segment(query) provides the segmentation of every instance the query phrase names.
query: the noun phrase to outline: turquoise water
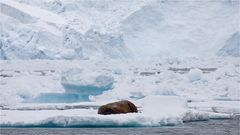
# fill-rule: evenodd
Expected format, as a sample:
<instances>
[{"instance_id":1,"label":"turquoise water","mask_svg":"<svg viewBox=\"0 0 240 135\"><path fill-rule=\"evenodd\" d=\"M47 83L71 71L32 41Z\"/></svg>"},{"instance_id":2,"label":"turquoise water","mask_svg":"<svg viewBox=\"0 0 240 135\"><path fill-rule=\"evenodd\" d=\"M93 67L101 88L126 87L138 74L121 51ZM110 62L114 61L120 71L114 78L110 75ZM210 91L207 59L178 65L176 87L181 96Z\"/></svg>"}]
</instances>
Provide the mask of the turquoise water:
<instances>
[{"instance_id":1,"label":"turquoise water","mask_svg":"<svg viewBox=\"0 0 240 135\"><path fill-rule=\"evenodd\" d=\"M25 101L23 102L28 102L33 103L31 102L38 103L70 103L79 102L90 101L89 98L90 95L93 96L99 95L103 93L104 91L111 90L113 85L112 83L105 86L98 87L96 86L87 85L85 86L77 85L63 84L65 91L64 93L41 93L40 95L35 98L30 98L26 96L22 95L20 95Z\"/></svg>"}]
</instances>

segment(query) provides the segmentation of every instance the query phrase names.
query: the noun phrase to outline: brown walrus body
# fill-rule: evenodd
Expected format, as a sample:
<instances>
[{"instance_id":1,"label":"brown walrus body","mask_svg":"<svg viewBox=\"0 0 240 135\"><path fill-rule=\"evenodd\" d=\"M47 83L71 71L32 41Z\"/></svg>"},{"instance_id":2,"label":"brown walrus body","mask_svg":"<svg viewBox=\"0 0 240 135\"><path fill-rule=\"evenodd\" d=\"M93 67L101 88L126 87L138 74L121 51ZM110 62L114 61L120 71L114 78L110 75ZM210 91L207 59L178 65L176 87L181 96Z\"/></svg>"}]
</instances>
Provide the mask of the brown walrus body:
<instances>
[{"instance_id":1,"label":"brown walrus body","mask_svg":"<svg viewBox=\"0 0 240 135\"><path fill-rule=\"evenodd\" d=\"M98 114L106 115L113 114L129 113L138 112L137 108L134 104L127 100L124 100L122 101L110 103L102 106L98 109Z\"/></svg>"}]
</instances>

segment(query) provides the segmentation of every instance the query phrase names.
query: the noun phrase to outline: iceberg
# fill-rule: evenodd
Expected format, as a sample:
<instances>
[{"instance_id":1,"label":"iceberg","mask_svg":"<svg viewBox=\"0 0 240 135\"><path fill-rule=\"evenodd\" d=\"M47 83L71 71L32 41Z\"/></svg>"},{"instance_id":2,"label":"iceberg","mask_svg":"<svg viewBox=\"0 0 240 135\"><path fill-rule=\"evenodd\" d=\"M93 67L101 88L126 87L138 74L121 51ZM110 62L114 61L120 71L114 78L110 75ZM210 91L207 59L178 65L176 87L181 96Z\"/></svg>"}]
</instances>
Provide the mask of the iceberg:
<instances>
[{"instance_id":1,"label":"iceberg","mask_svg":"<svg viewBox=\"0 0 240 135\"><path fill-rule=\"evenodd\" d=\"M69 69L69 70L62 73L61 82L62 85L66 92L62 93L40 93L37 97L28 99L25 99L24 103L25 102L31 102L50 103L70 103L75 102L90 101L89 96L96 96L101 94L105 91L111 90L113 88L114 78L110 75L104 75L101 73L94 71L79 69Z\"/></svg>"},{"instance_id":2,"label":"iceberg","mask_svg":"<svg viewBox=\"0 0 240 135\"><path fill-rule=\"evenodd\" d=\"M61 82L67 93L80 93L84 95L85 94L91 94L96 95L100 94L104 91L112 89L114 81L114 78L110 75L109 75L95 71L91 71L86 69L70 69L62 74L61 81Z\"/></svg>"},{"instance_id":3,"label":"iceberg","mask_svg":"<svg viewBox=\"0 0 240 135\"><path fill-rule=\"evenodd\" d=\"M192 82L201 80L203 75L202 71L199 69L191 69L188 74L189 81Z\"/></svg>"}]
</instances>

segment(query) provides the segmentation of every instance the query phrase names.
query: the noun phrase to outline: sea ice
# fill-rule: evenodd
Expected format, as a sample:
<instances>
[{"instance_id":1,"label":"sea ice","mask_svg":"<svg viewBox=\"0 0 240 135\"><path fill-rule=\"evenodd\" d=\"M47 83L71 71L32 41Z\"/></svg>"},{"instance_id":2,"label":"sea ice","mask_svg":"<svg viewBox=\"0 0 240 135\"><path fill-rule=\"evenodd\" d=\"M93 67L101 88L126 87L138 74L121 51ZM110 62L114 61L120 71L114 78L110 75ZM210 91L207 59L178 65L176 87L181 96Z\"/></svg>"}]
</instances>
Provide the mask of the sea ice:
<instances>
[{"instance_id":1,"label":"sea ice","mask_svg":"<svg viewBox=\"0 0 240 135\"><path fill-rule=\"evenodd\" d=\"M19 110L1 110L1 117L0 126L2 127L7 126L24 127L124 127L155 126L173 125L180 124L184 121L201 120L205 120L211 118L229 118L231 115L217 113L219 114L204 112L188 109L186 105L186 101L182 98L177 97L173 96L149 96L143 99L142 99L141 103L134 103L143 105L142 113L117 114L115 115L98 115L97 110L93 109L81 109L59 110L41 110L35 111L27 110L29 111Z\"/></svg>"}]
</instances>

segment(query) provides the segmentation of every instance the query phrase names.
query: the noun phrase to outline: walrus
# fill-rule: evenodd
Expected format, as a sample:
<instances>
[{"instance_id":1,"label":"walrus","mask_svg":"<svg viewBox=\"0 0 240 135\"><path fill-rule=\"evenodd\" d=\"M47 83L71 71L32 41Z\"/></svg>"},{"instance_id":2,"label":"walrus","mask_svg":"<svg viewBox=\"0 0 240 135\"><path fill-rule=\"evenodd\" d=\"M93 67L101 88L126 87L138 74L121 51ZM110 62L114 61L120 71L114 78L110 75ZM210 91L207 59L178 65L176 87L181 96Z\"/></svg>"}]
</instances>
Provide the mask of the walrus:
<instances>
[{"instance_id":1,"label":"walrus","mask_svg":"<svg viewBox=\"0 0 240 135\"><path fill-rule=\"evenodd\" d=\"M105 115L115 114L130 113L134 113L138 112L137 107L131 102L127 100L125 100L121 101L115 102L100 106L98 110L98 114Z\"/></svg>"}]
</instances>

